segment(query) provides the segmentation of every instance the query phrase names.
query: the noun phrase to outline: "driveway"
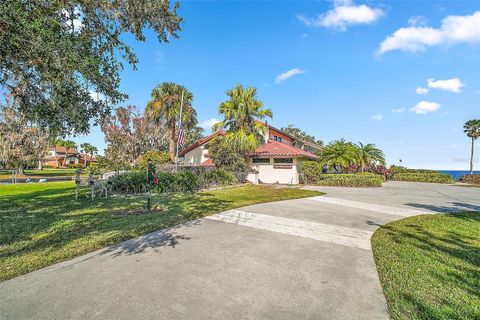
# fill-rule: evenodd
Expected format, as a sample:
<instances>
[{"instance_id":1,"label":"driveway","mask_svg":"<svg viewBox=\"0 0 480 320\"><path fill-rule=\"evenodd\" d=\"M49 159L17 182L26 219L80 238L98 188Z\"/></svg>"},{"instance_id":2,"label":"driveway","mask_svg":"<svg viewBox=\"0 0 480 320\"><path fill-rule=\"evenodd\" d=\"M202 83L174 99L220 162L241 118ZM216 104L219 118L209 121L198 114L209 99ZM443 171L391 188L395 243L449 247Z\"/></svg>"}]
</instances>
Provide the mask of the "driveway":
<instances>
[{"instance_id":1,"label":"driveway","mask_svg":"<svg viewBox=\"0 0 480 320\"><path fill-rule=\"evenodd\" d=\"M13 279L0 284L0 319L388 319L386 305L378 279L369 243L371 235L380 224L412 215L453 210L480 210L480 189L441 185L389 182L381 189L312 188L328 192L326 196L254 205L200 219L188 224L157 232Z\"/></svg>"}]
</instances>

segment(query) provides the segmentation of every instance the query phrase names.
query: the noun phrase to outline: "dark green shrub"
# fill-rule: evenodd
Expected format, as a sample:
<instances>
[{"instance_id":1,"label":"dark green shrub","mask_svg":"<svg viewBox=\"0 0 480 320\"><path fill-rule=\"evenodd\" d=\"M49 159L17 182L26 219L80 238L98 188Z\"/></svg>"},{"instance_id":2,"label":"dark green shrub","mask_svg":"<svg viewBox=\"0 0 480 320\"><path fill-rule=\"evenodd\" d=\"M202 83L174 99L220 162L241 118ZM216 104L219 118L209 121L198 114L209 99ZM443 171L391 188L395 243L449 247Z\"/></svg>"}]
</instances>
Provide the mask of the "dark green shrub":
<instances>
[{"instance_id":1,"label":"dark green shrub","mask_svg":"<svg viewBox=\"0 0 480 320\"><path fill-rule=\"evenodd\" d=\"M303 182L306 184L314 184L318 183L319 179L319 178L322 173L323 166L317 161L303 161L302 164L302 170Z\"/></svg>"},{"instance_id":2,"label":"dark green shrub","mask_svg":"<svg viewBox=\"0 0 480 320\"><path fill-rule=\"evenodd\" d=\"M113 192L125 194L138 193L142 193L147 191L147 181L146 172L142 171L131 171L125 173L116 175L109 178L109 182L111 186Z\"/></svg>"},{"instance_id":3,"label":"dark green shrub","mask_svg":"<svg viewBox=\"0 0 480 320\"><path fill-rule=\"evenodd\" d=\"M436 183L454 183L453 177L447 174L436 172L431 172L429 173L426 172L422 173L394 173L392 180L397 181L417 182Z\"/></svg>"},{"instance_id":4,"label":"dark green shrub","mask_svg":"<svg viewBox=\"0 0 480 320\"><path fill-rule=\"evenodd\" d=\"M224 186L233 185L237 183L238 181L235 175L232 173L222 169L214 169L206 172L201 175L201 183L204 188L212 187L217 186Z\"/></svg>"},{"instance_id":5,"label":"dark green shrub","mask_svg":"<svg viewBox=\"0 0 480 320\"><path fill-rule=\"evenodd\" d=\"M469 174L461 176L459 180L466 183L472 184L476 184L480 185L480 174Z\"/></svg>"},{"instance_id":6,"label":"dark green shrub","mask_svg":"<svg viewBox=\"0 0 480 320\"><path fill-rule=\"evenodd\" d=\"M327 186L352 187L381 187L384 180L382 176L370 173L365 173L361 174L323 174L318 177L318 181L314 184L318 185Z\"/></svg>"}]
</instances>

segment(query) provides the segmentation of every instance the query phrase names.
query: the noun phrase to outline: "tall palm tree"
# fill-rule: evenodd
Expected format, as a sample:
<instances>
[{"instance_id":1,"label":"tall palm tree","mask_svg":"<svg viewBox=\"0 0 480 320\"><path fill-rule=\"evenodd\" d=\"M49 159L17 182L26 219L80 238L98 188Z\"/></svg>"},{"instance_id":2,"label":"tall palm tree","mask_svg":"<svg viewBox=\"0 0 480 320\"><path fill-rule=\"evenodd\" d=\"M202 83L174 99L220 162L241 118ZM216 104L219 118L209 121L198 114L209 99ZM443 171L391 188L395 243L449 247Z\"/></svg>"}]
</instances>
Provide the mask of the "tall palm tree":
<instances>
[{"instance_id":1,"label":"tall palm tree","mask_svg":"<svg viewBox=\"0 0 480 320\"><path fill-rule=\"evenodd\" d=\"M373 163L377 163L384 164L385 162L385 156L382 150L376 148L374 144L368 143L370 144L364 144L359 141L356 147L358 155L358 161L361 167L362 174L364 171L365 167Z\"/></svg>"},{"instance_id":2,"label":"tall palm tree","mask_svg":"<svg viewBox=\"0 0 480 320\"><path fill-rule=\"evenodd\" d=\"M244 154L255 151L259 144L264 143L264 137L268 127L257 121L267 118L272 118L273 114L271 109L264 109L263 104L257 97L257 92L255 87L250 87L246 88L239 84L235 88L228 90L226 93L229 99L221 103L219 107L219 113L223 115L224 119L213 126L213 130L225 129L227 133L224 138L227 143L229 143L241 153Z\"/></svg>"},{"instance_id":3,"label":"tall palm tree","mask_svg":"<svg viewBox=\"0 0 480 320\"><path fill-rule=\"evenodd\" d=\"M468 120L464 125L464 131L471 140L471 146L470 167L470 174L473 174L473 166L474 148L474 144L476 139L480 138L480 120L478 119Z\"/></svg>"},{"instance_id":4,"label":"tall palm tree","mask_svg":"<svg viewBox=\"0 0 480 320\"><path fill-rule=\"evenodd\" d=\"M164 122L168 128L169 132L169 153L172 161L174 161L175 155L175 143L176 139L175 135L176 131L176 123L179 119L180 113L182 94L183 92L183 101L182 126L187 129L194 127L198 123L196 112L192 105L193 99L193 94L184 87L175 83L167 82L163 82L154 88L151 93L151 99L148 103L147 107L157 122Z\"/></svg>"},{"instance_id":5,"label":"tall palm tree","mask_svg":"<svg viewBox=\"0 0 480 320\"><path fill-rule=\"evenodd\" d=\"M323 150L320 157L320 162L324 165L331 167L337 172L342 172L346 170L351 164L356 164L358 159L357 152L355 145L342 139L330 142Z\"/></svg>"}]
</instances>

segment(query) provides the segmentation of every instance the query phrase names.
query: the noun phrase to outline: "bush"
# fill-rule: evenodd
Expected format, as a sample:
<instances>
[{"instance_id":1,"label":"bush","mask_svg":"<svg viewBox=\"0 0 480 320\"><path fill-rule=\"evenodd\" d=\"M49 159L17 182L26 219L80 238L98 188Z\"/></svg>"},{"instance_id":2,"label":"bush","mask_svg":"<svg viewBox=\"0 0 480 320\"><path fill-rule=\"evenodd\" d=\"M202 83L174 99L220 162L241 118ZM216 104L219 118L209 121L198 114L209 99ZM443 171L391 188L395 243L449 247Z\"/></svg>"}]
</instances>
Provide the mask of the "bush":
<instances>
[{"instance_id":1,"label":"bush","mask_svg":"<svg viewBox=\"0 0 480 320\"><path fill-rule=\"evenodd\" d=\"M127 193L142 193L147 191L148 189L147 187L146 172L142 171L131 171L123 174L118 174L110 177L108 181L111 185L113 192L129 194Z\"/></svg>"},{"instance_id":2,"label":"bush","mask_svg":"<svg viewBox=\"0 0 480 320\"><path fill-rule=\"evenodd\" d=\"M423 174L426 173L438 173L438 171L425 169L409 169L405 167L392 165L390 169L393 174L398 173L412 173L410 174L419 173Z\"/></svg>"},{"instance_id":3,"label":"bush","mask_svg":"<svg viewBox=\"0 0 480 320\"><path fill-rule=\"evenodd\" d=\"M317 161L303 161L302 164L302 168L303 182L306 184L314 184L318 183L320 175L322 174L323 166Z\"/></svg>"},{"instance_id":4,"label":"bush","mask_svg":"<svg viewBox=\"0 0 480 320\"><path fill-rule=\"evenodd\" d=\"M459 180L465 183L476 184L480 185L480 174L467 174L462 176L461 176Z\"/></svg>"},{"instance_id":5,"label":"bush","mask_svg":"<svg viewBox=\"0 0 480 320\"><path fill-rule=\"evenodd\" d=\"M222 169L213 169L215 170L208 171L201 176L202 185L203 187L224 186L233 185L237 183L238 181L237 177L233 173L226 171Z\"/></svg>"},{"instance_id":6,"label":"bush","mask_svg":"<svg viewBox=\"0 0 480 320\"><path fill-rule=\"evenodd\" d=\"M433 171L435 172L431 172L423 173L425 172L415 173L395 173L392 180L397 181L417 182L436 183L454 183L453 177L447 174L442 173Z\"/></svg>"},{"instance_id":7,"label":"bush","mask_svg":"<svg viewBox=\"0 0 480 320\"><path fill-rule=\"evenodd\" d=\"M381 187L384 180L382 176L371 173L362 173L358 174L323 174L319 176L317 182L314 184L318 185L327 186L352 187Z\"/></svg>"},{"instance_id":8,"label":"bush","mask_svg":"<svg viewBox=\"0 0 480 320\"><path fill-rule=\"evenodd\" d=\"M139 163L139 167L142 169L146 169L147 167L147 162L151 160L154 165L164 164L167 163L171 163L171 161L169 153L165 152L152 151L148 151L141 155Z\"/></svg>"},{"instance_id":9,"label":"bush","mask_svg":"<svg viewBox=\"0 0 480 320\"><path fill-rule=\"evenodd\" d=\"M190 192L195 192L203 188L222 185L220 186L232 185L238 182L232 173L220 169L216 169L203 173L199 174L186 170L178 172L158 172L152 186L152 192L161 193L179 192L183 193ZM146 171L131 171L120 175L115 175L109 179L113 192L126 194L131 193L143 193L148 191Z\"/></svg>"}]
</instances>

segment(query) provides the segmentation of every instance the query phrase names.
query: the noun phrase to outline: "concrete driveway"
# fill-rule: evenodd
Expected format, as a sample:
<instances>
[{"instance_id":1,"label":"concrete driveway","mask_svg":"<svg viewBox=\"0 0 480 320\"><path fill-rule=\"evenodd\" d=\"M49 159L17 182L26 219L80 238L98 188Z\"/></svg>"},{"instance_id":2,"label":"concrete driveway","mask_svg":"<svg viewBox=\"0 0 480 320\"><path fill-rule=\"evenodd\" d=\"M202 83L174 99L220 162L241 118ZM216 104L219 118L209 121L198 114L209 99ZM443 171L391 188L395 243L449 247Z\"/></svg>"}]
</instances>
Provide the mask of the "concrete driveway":
<instances>
[{"instance_id":1,"label":"concrete driveway","mask_svg":"<svg viewBox=\"0 0 480 320\"><path fill-rule=\"evenodd\" d=\"M388 314L369 245L371 235L378 226L390 221L412 215L454 210L480 210L480 189L441 185L389 182L381 189L312 188L328 192L326 196L249 206L215 215L184 225L154 233L13 279L0 284L0 319L388 319Z\"/></svg>"}]
</instances>

